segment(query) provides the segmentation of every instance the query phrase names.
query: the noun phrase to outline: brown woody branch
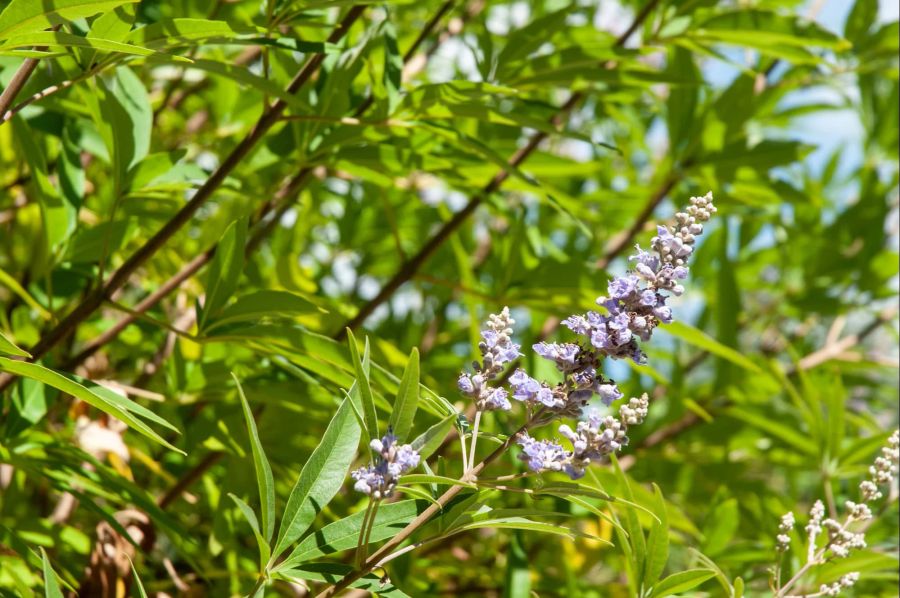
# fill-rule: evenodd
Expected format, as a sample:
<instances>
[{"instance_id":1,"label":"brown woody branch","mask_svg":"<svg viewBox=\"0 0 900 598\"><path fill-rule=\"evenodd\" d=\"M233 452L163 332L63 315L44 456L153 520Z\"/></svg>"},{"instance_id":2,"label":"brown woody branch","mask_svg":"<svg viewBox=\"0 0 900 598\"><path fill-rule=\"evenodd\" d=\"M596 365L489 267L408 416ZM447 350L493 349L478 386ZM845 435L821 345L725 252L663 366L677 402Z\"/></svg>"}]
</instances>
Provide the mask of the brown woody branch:
<instances>
[{"instance_id":1,"label":"brown woody branch","mask_svg":"<svg viewBox=\"0 0 900 598\"><path fill-rule=\"evenodd\" d=\"M197 191L193 198L152 237L114 272L107 282L88 294L76 308L65 317L58 325L42 336L41 340L29 351L35 360L40 358L75 331L80 324L127 282L131 275L148 260L177 232L186 224L203 204L209 200L228 175L244 160L259 141L278 120L287 106L287 101L279 99L269 106L248 134L230 153ZM325 57L323 53L310 57L285 90L293 95L314 76ZM336 43L342 39L352 25L365 10L365 6L354 6L348 12L328 38L328 43ZM9 374L0 377L0 390L7 388L16 377Z\"/></svg>"}]
</instances>

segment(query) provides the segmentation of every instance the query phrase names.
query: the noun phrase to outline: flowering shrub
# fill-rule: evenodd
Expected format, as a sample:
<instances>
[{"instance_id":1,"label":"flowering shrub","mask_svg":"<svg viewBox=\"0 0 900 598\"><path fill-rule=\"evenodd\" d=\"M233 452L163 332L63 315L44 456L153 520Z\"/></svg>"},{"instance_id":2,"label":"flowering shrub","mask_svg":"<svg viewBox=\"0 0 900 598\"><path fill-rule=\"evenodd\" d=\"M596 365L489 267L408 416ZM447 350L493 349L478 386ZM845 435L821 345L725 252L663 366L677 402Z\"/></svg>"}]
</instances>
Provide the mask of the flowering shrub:
<instances>
[{"instance_id":1,"label":"flowering shrub","mask_svg":"<svg viewBox=\"0 0 900 598\"><path fill-rule=\"evenodd\" d=\"M473 596L489 598L724 596L897 596L897 428L898 148L896 15L888 2L435 0L372 3L325 0L8 0L0 3L0 596Z\"/></svg>"}]
</instances>

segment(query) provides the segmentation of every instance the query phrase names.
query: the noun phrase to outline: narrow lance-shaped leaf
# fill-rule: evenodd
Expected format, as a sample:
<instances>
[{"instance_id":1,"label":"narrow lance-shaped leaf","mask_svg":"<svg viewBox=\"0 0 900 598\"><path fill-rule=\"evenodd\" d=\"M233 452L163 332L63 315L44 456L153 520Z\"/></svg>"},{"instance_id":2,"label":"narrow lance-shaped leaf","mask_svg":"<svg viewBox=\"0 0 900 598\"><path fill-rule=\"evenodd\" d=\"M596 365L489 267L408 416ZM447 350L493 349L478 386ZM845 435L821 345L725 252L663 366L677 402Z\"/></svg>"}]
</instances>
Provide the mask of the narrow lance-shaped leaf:
<instances>
[{"instance_id":1,"label":"narrow lance-shaped leaf","mask_svg":"<svg viewBox=\"0 0 900 598\"><path fill-rule=\"evenodd\" d=\"M57 0L50 2L31 0L12 0L0 14L0 40L5 39L13 35L41 31L51 27L65 20L69 21L91 16L98 13L110 11L119 6L126 4L139 2L139 0Z\"/></svg>"},{"instance_id":2,"label":"narrow lance-shaped leaf","mask_svg":"<svg viewBox=\"0 0 900 598\"><path fill-rule=\"evenodd\" d=\"M148 598L146 591L135 567L133 562L129 559L131 566L135 587L137 591L138 598Z\"/></svg>"},{"instance_id":3,"label":"narrow lance-shaped leaf","mask_svg":"<svg viewBox=\"0 0 900 598\"><path fill-rule=\"evenodd\" d=\"M394 434L401 442L405 440L411 430L419 399L419 354L417 349L413 348L399 386L390 421L390 425Z\"/></svg>"},{"instance_id":4,"label":"narrow lance-shaped leaf","mask_svg":"<svg viewBox=\"0 0 900 598\"><path fill-rule=\"evenodd\" d=\"M231 373L237 387L247 425L260 499L261 531L266 542L270 541L274 532L274 482L271 467L261 445L254 417L240 383L236 376Z\"/></svg>"},{"instance_id":5,"label":"narrow lance-shaped leaf","mask_svg":"<svg viewBox=\"0 0 900 598\"><path fill-rule=\"evenodd\" d=\"M651 598L660 598L680 594L696 587L711 578L716 574L712 571L707 569L690 569L669 576L662 580L654 589Z\"/></svg>"},{"instance_id":6,"label":"narrow lance-shaped leaf","mask_svg":"<svg viewBox=\"0 0 900 598\"><path fill-rule=\"evenodd\" d=\"M45 551L41 547L42 567L44 579L44 592L45 598L64 598L60 588L60 587Z\"/></svg>"},{"instance_id":7,"label":"narrow lance-shaped leaf","mask_svg":"<svg viewBox=\"0 0 900 598\"><path fill-rule=\"evenodd\" d=\"M106 398L62 374L49 369L41 365L0 357L0 371L6 371L13 374L33 379L71 395L106 413L115 417L142 434L176 452L184 453L164 439L145 423L131 413L145 409L127 399L120 397L118 401L114 402Z\"/></svg>"},{"instance_id":8,"label":"narrow lance-shaped leaf","mask_svg":"<svg viewBox=\"0 0 900 598\"><path fill-rule=\"evenodd\" d=\"M412 441L412 448L419 453L421 459L427 459L441 444L457 420L459 414L455 413L451 413L450 415L430 427L423 433Z\"/></svg>"},{"instance_id":9,"label":"narrow lance-shaped leaf","mask_svg":"<svg viewBox=\"0 0 900 598\"><path fill-rule=\"evenodd\" d=\"M244 258L248 219L240 218L230 224L225 231L216 251L215 256L210 267L209 276L207 284L205 302L198 318L199 328L204 331L207 322L223 308L236 289L244 264Z\"/></svg>"},{"instance_id":10,"label":"narrow lance-shaped leaf","mask_svg":"<svg viewBox=\"0 0 900 598\"><path fill-rule=\"evenodd\" d=\"M647 549L643 577L643 585L645 589L653 586L661 575L668 559L669 547L669 528L665 501L658 486L654 485L654 498L653 509L659 521L654 523L647 540Z\"/></svg>"},{"instance_id":11,"label":"narrow lance-shaped leaf","mask_svg":"<svg viewBox=\"0 0 900 598\"><path fill-rule=\"evenodd\" d=\"M1 331L0 332L0 353L4 353L15 356L30 358L29 353L20 348Z\"/></svg>"},{"instance_id":12,"label":"narrow lance-shaped leaf","mask_svg":"<svg viewBox=\"0 0 900 598\"><path fill-rule=\"evenodd\" d=\"M361 434L361 429L354 415L349 400L345 398L329 425L320 442L304 466L298 479L290 495L280 524L277 542L272 553L274 560L307 530L317 515L331 500L343 484L350 466L354 458Z\"/></svg>"},{"instance_id":13,"label":"narrow lance-shaped leaf","mask_svg":"<svg viewBox=\"0 0 900 598\"><path fill-rule=\"evenodd\" d=\"M643 578L643 567L646 560L646 540L636 513L633 508L627 508L623 525L626 530L633 553L633 565L637 580ZM612 454L611 461L614 467L616 478L620 486L620 491L628 501L634 502L634 496L627 478L621 468L616 457Z\"/></svg>"},{"instance_id":14,"label":"narrow lance-shaped leaf","mask_svg":"<svg viewBox=\"0 0 900 598\"><path fill-rule=\"evenodd\" d=\"M356 339L352 332L348 328L348 343L356 377L356 383L360 401L357 405L361 409L368 438L376 438L380 437L377 415L374 398L369 381L369 342L366 338L363 358L360 360Z\"/></svg>"},{"instance_id":15,"label":"narrow lance-shaped leaf","mask_svg":"<svg viewBox=\"0 0 900 598\"><path fill-rule=\"evenodd\" d=\"M257 518L252 508L234 494L230 493L228 495L238 507L244 516L251 528L258 545L260 570L263 570L271 555L269 543L262 535Z\"/></svg>"},{"instance_id":16,"label":"narrow lance-shaped leaf","mask_svg":"<svg viewBox=\"0 0 900 598\"><path fill-rule=\"evenodd\" d=\"M304 538L288 556L276 569L285 569L325 555L356 548L359 541L359 535L365 515L365 509L327 525ZM394 535L427 507L427 501L405 500L381 505L377 512L369 537L370 542L376 542Z\"/></svg>"}]
</instances>

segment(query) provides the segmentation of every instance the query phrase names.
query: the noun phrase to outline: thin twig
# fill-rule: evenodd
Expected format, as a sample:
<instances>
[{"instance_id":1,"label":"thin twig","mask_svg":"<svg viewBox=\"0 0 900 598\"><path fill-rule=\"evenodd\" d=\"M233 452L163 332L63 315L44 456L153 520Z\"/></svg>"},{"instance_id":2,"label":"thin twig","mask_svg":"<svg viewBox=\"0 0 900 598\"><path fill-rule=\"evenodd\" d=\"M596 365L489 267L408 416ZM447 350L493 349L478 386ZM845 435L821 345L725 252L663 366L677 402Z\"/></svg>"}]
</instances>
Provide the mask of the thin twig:
<instances>
[{"instance_id":1,"label":"thin twig","mask_svg":"<svg viewBox=\"0 0 900 598\"><path fill-rule=\"evenodd\" d=\"M21 91L36 68L40 59L36 58L26 58L16 71L7 87L0 94L0 115L5 115L17 96ZM52 27L51 31L55 32L60 29L61 24ZM34 50L40 51L47 48L46 47L34 47ZM0 126L5 121L0 121Z\"/></svg>"},{"instance_id":2,"label":"thin twig","mask_svg":"<svg viewBox=\"0 0 900 598\"><path fill-rule=\"evenodd\" d=\"M89 293L59 324L43 335L41 339L30 351L33 361L40 358L75 331L77 327L120 288L125 285L131 275L169 241L193 216L204 203L209 200L228 175L246 158L254 147L279 119L288 104L284 99L277 99L263 114L254 126L196 192L192 199L113 273L104 285ZM285 90L293 95L317 72L326 55L320 53L310 57ZM328 43L337 43L365 10L365 6L353 6L328 38ZM5 372L0 378L0 390L7 388L16 377Z\"/></svg>"},{"instance_id":3,"label":"thin twig","mask_svg":"<svg viewBox=\"0 0 900 598\"><path fill-rule=\"evenodd\" d=\"M467 486L457 485L451 487L411 522L390 539L368 558L362 566L346 575L337 583L319 593L316 598L325 598L334 595L365 575L374 568L417 530L425 524ZM512 434L508 436L500 446L463 476L461 481L466 482L477 477L488 465L506 452L520 434L529 429L543 412L539 411Z\"/></svg>"},{"instance_id":4,"label":"thin twig","mask_svg":"<svg viewBox=\"0 0 900 598\"><path fill-rule=\"evenodd\" d=\"M257 216L260 226L256 234L249 239L247 245L247 253L252 252L262 241L290 204L282 200L292 196L305 186L313 169L305 166L275 197L263 206ZM134 312L145 311L157 303L197 271L212 258L217 248L213 247L193 260L174 277L154 293L134 307ZM161 500L167 505L191 485L224 456L223 452L213 452L187 472ZM119 334L133 319L129 316L116 324L92 343L85 347L81 353L68 363L66 369L73 367L73 362L79 363ZM276 205L280 205L273 218L263 221L265 217ZM353 112L357 117L364 112L365 102ZM439 10L442 15L446 13L445 7L450 6L455 2L449 0ZM440 19L431 19L428 26L434 28ZM411 56L411 52L406 53Z\"/></svg>"},{"instance_id":5,"label":"thin twig","mask_svg":"<svg viewBox=\"0 0 900 598\"><path fill-rule=\"evenodd\" d=\"M389 299L397 289L412 278L422 266L435 252L475 211L485 199L497 191L507 179L512 171L520 166L539 146L549 136L546 131L535 131L525 145L518 149L507 161L507 167L499 172L478 192L469 199L468 203L438 230L413 257L403 263L391 279L389 279L374 298L362 306L355 316L338 328L337 338L342 339L347 328L356 329L381 305ZM564 120L585 97L584 93L579 91L571 94L569 98L557 111L549 121L551 128L559 128ZM660 0L650 0L636 17L633 23L616 41L615 46L622 47L631 36L655 8Z\"/></svg>"}]
</instances>

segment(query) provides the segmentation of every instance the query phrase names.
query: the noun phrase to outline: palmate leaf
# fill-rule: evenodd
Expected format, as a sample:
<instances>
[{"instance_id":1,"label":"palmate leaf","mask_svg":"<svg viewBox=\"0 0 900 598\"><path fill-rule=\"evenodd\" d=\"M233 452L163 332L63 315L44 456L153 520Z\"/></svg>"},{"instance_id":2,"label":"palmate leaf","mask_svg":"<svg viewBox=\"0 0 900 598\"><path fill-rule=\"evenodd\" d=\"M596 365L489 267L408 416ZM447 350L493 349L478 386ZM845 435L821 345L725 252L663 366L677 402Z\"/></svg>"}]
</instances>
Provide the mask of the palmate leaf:
<instances>
[{"instance_id":1,"label":"palmate leaf","mask_svg":"<svg viewBox=\"0 0 900 598\"><path fill-rule=\"evenodd\" d=\"M276 559L307 530L320 511L325 508L347 479L347 472L354 458L361 434L361 429L353 413L349 399L345 399L326 429L321 441L304 465L300 475L291 492L282 517L275 547L272 552L272 558Z\"/></svg>"},{"instance_id":2,"label":"palmate leaf","mask_svg":"<svg viewBox=\"0 0 900 598\"><path fill-rule=\"evenodd\" d=\"M114 400L79 383L62 374L37 364L18 361L0 357L0 370L21 376L33 379L71 395L116 418L152 440L178 453L185 454L167 441L140 419L132 414L137 413L146 415L147 410L139 405L123 397ZM166 426L175 429L168 422ZM160 418L156 421L164 421Z\"/></svg>"}]
</instances>

